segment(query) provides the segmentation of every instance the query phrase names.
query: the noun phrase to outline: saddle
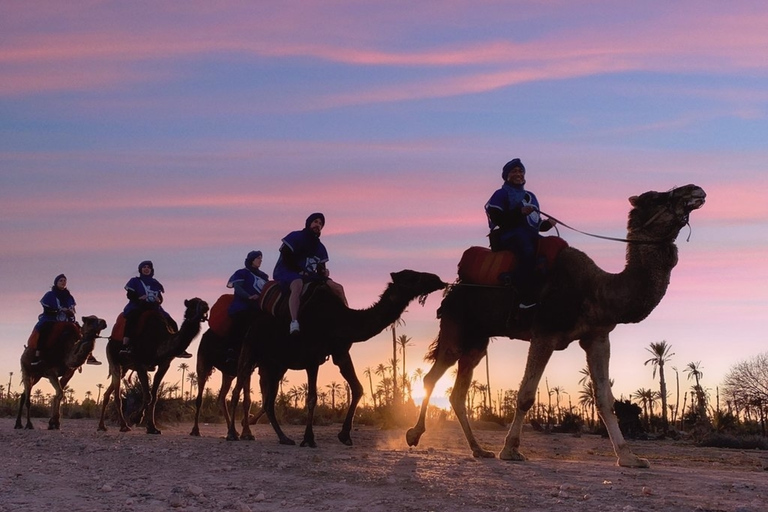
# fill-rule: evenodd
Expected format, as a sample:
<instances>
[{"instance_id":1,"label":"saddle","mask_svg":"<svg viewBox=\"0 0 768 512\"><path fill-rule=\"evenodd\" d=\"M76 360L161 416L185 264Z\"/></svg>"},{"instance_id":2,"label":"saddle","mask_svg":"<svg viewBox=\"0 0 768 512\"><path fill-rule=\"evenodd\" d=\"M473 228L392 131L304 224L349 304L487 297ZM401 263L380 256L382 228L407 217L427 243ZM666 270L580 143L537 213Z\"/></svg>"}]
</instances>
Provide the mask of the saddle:
<instances>
[{"instance_id":1,"label":"saddle","mask_svg":"<svg viewBox=\"0 0 768 512\"><path fill-rule=\"evenodd\" d=\"M258 300L260 309L273 317L277 317L283 310L287 310L287 298L291 292L284 289L280 282L276 281L269 281L263 288ZM302 291L302 305L310 298L322 283L317 281L304 283Z\"/></svg>"},{"instance_id":2,"label":"saddle","mask_svg":"<svg viewBox=\"0 0 768 512\"><path fill-rule=\"evenodd\" d=\"M123 340L124 336L126 320L124 315L121 311L117 316L110 335L110 339ZM156 315L162 318L162 319L168 326L169 332L171 332L171 327L160 312L154 309L150 309L141 313L140 317L138 319L135 332L139 333L143 331L147 319L152 315Z\"/></svg>"},{"instance_id":3,"label":"saddle","mask_svg":"<svg viewBox=\"0 0 768 512\"><path fill-rule=\"evenodd\" d=\"M78 340L81 336L81 331L80 327L77 323L65 321L56 321L47 329L47 333L43 337L37 329L33 329L28 339L27 347L37 350L47 350L53 347L55 341L56 341L70 329Z\"/></svg>"},{"instance_id":4,"label":"saddle","mask_svg":"<svg viewBox=\"0 0 768 512\"><path fill-rule=\"evenodd\" d=\"M234 299L234 294L222 294L217 300L211 308L208 321L210 329L216 334L221 337L227 337L232 326L232 320L228 313L228 309Z\"/></svg>"},{"instance_id":5,"label":"saddle","mask_svg":"<svg viewBox=\"0 0 768 512\"><path fill-rule=\"evenodd\" d=\"M482 285L501 285L502 274L507 274L513 270L517 263L513 251L493 251L484 247L473 246L466 250L463 254L458 265L458 276L461 282ZM542 237L539 241L537 251L537 270L546 271L547 268L551 267L561 250L568 246L567 242L561 238L554 236Z\"/></svg>"}]
</instances>

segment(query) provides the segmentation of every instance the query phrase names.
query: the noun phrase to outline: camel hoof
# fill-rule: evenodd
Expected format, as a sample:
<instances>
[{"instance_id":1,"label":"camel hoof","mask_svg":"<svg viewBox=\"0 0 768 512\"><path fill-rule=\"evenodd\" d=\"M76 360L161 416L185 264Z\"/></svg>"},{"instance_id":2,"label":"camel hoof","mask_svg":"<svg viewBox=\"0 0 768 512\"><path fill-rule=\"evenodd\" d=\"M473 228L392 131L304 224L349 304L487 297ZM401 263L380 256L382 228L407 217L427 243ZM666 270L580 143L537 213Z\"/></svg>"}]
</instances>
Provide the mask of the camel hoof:
<instances>
[{"instance_id":1,"label":"camel hoof","mask_svg":"<svg viewBox=\"0 0 768 512\"><path fill-rule=\"evenodd\" d=\"M122 426L120 429L120 432L128 432L132 430L130 427L126 426Z\"/></svg>"},{"instance_id":2,"label":"camel hoof","mask_svg":"<svg viewBox=\"0 0 768 512\"><path fill-rule=\"evenodd\" d=\"M48 429L49 430L60 430L60 426L58 425L53 424L49 424Z\"/></svg>"},{"instance_id":3,"label":"camel hoof","mask_svg":"<svg viewBox=\"0 0 768 512\"><path fill-rule=\"evenodd\" d=\"M14 429L22 429L24 428L22 424L20 423L16 423L14 427Z\"/></svg>"},{"instance_id":4,"label":"camel hoof","mask_svg":"<svg viewBox=\"0 0 768 512\"><path fill-rule=\"evenodd\" d=\"M522 462L526 461L526 457L519 452L519 451L515 449L511 450L504 449L499 454L499 459L502 460L514 461L518 462Z\"/></svg>"},{"instance_id":5,"label":"camel hoof","mask_svg":"<svg viewBox=\"0 0 768 512\"><path fill-rule=\"evenodd\" d=\"M495 458L495 454L492 452L485 450L480 449L476 450L473 450L473 457L476 458Z\"/></svg>"},{"instance_id":6,"label":"camel hoof","mask_svg":"<svg viewBox=\"0 0 768 512\"><path fill-rule=\"evenodd\" d=\"M161 431L159 429L155 428L150 428L148 427L146 432L148 433L146 434L156 435L160 435L161 433Z\"/></svg>"},{"instance_id":7,"label":"camel hoof","mask_svg":"<svg viewBox=\"0 0 768 512\"><path fill-rule=\"evenodd\" d=\"M107 430L107 429L104 425L100 425L97 427L97 431L102 432L106 432Z\"/></svg>"},{"instance_id":8,"label":"camel hoof","mask_svg":"<svg viewBox=\"0 0 768 512\"><path fill-rule=\"evenodd\" d=\"M650 468L650 463L648 459L633 456L629 457L620 458L617 462L617 466L633 468Z\"/></svg>"},{"instance_id":9,"label":"camel hoof","mask_svg":"<svg viewBox=\"0 0 768 512\"><path fill-rule=\"evenodd\" d=\"M406 439L408 446L417 446L419 442L421 436L423 432L418 430L415 428L410 428L406 433Z\"/></svg>"},{"instance_id":10,"label":"camel hoof","mask_svg":"<svg viewBox=\"0 0 768 512\"><path fill-rule=\"evenodd\" d=\"M337 435L340 442L347 446L353 446L353 443L351 438L348 433L341 433Z\"/></svg>"},{"instance_id":11,"label":"camel hoof","mask_svg":"<svg viewBox=\"0 0 768 512\"><path fill-rule=\"evenodd\" d=\"M230 433L227 434L226 439L228 441L237 441L239 440L239 436L235 433L236 434Z\"/></svg>"},{"instance_id":12,"label":"camel hoof","mask_svg":"<svg viewBox=\"0 0 768 512\"><path fill-rule=\"evenodd\" d=\"M189 435L195 437L201 437L199 430L196 428L194 428L190 433Z\"/></svg>"},{"instance_id":13,"label":"camel hoof","mask_svg":"<svg viewBox=\"0 0 768 512\"><path fill-rule=\"evenodd\" d=\"M317 445L315 441L313 440L304 440L300 445L300 447L304 447L317 448Z\"/></svg>"},{"instance_id":14,"label":"camel hoof","mask_svg":"<svg viewBox=\"0 0 768 512\"><path fill-rule=\"evenodd\" d=\"M296 442L291 439L286 437L287 438L282 438L279 440L279 444L284 445L286 445L295 446Z\"/></svg>"},{"instance_id":15,"label":"camel hoof","mask_svg":"<svg viewBox=\"0 0 768 512\"><path fill-rule=\"evenodd\" d=\"M32 423L29 423L25 425L24 429L27 430L34 430L34 425L33 427Z\"/></svg>"},{"instance_id":16,"label":"camel hoof","mask_svg":"<svg viewBox=\"0 0 768 512\"><path fill-rule=\"evenodd\" d=\"M255 440L255 436L249 433L247 434L243 434L240 436L240 440L247 441L253 441Z\"/></svg>"}]
</instances>

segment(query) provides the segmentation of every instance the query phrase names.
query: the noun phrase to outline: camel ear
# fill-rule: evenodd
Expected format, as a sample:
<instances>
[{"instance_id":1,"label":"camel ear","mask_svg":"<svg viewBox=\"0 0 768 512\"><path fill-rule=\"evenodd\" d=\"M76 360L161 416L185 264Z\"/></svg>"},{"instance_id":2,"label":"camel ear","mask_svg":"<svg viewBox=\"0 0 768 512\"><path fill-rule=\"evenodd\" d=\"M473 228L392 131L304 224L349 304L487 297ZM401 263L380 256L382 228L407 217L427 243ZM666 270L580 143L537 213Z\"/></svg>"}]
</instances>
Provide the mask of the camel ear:
<instances>
[{"instance_id":1,"label":"camel ear","mask_svg":"<svg viewBox=\"0 0 768 512\"><path fill-rule=\"evenodd\" d=\"M185 300L184 303L185 307L189 307L190 305L190 300Z\"/></svg>"},{"instance_id":2,"label":"camel ear","mask_svg":"<svg viewBox=\"0 0 768 512\"><path fill-rule=\"evenodd\" d=\"M84 316L82 316L81 319L83 323L86 323L88 317Z\"/></svg>"},{"instance_id":3,"label":"camel ear","mask_svg":"<svg viewBox=\"0 0 768 512\"><path fill-rule=\"evenodd\" d=\"M107 328L107 324L105 320L101 319L99 319L100 321L99 325L101 329L102 330L103 330Z\"/></svg>"},{"instance_id":4,"label":"camel ear","mask_svg":"<svg viewBox=\"0 0 768 512\"><path fill-rule=\"evenodd\" d=\"M635 196L632 196L628 199L630 203L632 206L636 206L636 202L637 202L639 196Z\"/></svg>"}]
</instances>

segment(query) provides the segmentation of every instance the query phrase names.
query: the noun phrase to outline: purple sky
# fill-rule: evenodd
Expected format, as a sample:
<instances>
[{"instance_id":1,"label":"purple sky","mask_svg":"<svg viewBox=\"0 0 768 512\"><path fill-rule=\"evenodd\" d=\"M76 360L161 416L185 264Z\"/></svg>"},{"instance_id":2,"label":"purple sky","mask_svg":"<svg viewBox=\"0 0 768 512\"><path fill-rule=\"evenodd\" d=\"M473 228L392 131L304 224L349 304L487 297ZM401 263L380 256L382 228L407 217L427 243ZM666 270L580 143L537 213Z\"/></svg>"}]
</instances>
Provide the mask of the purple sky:
<instances>
[{"instance_id":1,"label":"purple sky","mask_svg":"<svg viewBox=\"0 0 768 512\"><path fill-rule=\"evenodd\" d=\"M251 248L264 250L264 269L271 274L282 235L301 227L308 212L323 211L328 219L323 239L330 252L332 276L346 287L351 306L362 309L377 300L392 272L406 268L433 272L452 282L463 249L487 243L483 204L500 184L503 163L520 156L528 169L528 187L539 195L543 210L582 230L622 237L631 195L695 182L708 192L708 200L679 238L680 258L665 300L644 323L618 327L613 335L612 370L616 396L658 386L645 362L649 343L666 339L675 354L671 367L701 361L703 383L713 394L730 366L765 350L768 162L768 8L761 2L646 2L632 6L610 2L220 2L166 2L27 2L0 8L0 269L4 293L0 297L0 383L18 389L19 355L40 310L39 300L59 272L66 273L81 315L96 314L111 324L125 302L123 287L142 259L152 259L166 290L166 309L180 318L184 299L197 295L213 303ZM428 368L421 360L438 329L434 314L441 298L436 293L423 308L413 303L399 331L414 340L407 353L407 369ZM517 389L527 344L499 338L490 347L492 388ZM561 229L561 235L611 273L623 269L625 246ZM576 345L554 357L544 377L577 398L584 353ZM392 357L389 331L352 349L359 373ZM71 381L79 396L107 379L106 367L87 367ZM321 382L343 381L330 363L321 370ZM304 383L304 374L290 372L290 386ZM174 384L182 375L173 368L166 380Z\"/></svg>"}]
</instances>

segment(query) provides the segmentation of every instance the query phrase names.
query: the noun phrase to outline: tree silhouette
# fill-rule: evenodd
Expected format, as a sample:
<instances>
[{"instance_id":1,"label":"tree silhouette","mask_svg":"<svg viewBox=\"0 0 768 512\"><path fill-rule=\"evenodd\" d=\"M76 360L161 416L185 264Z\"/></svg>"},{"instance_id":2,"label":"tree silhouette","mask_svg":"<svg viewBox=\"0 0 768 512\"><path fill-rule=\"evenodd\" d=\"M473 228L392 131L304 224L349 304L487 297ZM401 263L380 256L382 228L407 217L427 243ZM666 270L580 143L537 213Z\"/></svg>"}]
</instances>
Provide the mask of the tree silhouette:
<instances>
[{"instance_id":1,"label":"tree silhouette","mask_svg":"<svg viewBox=\"0 0 768 512\"><path fill-rule=\"evenodd\" d=\"M372 382L372 371L371 367L366 367L364 370L364 375L368 378L371 397L373 403L373 407L376 408L377 407L376 398L376 394L375 394Z\"/></svg>"},{"instance_id":2,"label":"tree silhouette","mask_svg":"<svg viewBox=\"0 0 768 512\"><path fill-rule=\"evenodd\" d=\"M402 393L403 401L405 400L406 382L407 378L406 367L406 346L412 346L411 338L403 334L397 338L397 344L400 346L402 354ZM396 377L393 382L397 382Z\"/></svg>"},{"instance_id":3,"label":"tree silhouette","mask_svg":"<svg viewBox=\"0 0 768 512\"><path fill-rule=\"evenodd\" d=\"M332 410L336 411L335 401L336 395L341 389L341 385L334 381L331 381L331 383L325 386L330 390L331 398L331 404Z\"/></svg>"},{"instance_id":4,"label":"tree silhouette","mask_svg":"<svg viewBox=\"0 0 768 512\"><path fill-rule=\"evenodd\" d=\"M180 363L177 370L182 372L181 385L181 396L183 400L184 392L184 386L185 374L189 367L186 363Z\"/></svg>"},{"instance_id":5,"label":"tree silhouette","mask_svg":"<svg viewBox=\"0 0 768 512\"><path fill-rule=\"evenodd\" d=\"M694 391L696 396L697 406L697 412L700 418L706 418L707 414L706 409L706 397L703 389L700 384L700 381L703 376L703 372L701 369L701 361L687 363L686 369L682 370L687 373L689 381L692 377L695 381Z\"/></svg>"},{"instance_id":6,"label":"tree silhouette","mask_svg":"<svg viewBox=\"0 0 768 512\"><path fill-rule=\"evenodd\" d=\"M651 342L649 347L645 349L653 355L653 357L645 361L644 365L652 364L653 370L653 378L655 378L657 369L659 374L659 396L661 400L662 410L662 428L666 431L668 427L667 404L667 396L668 396L665 378L664 366L675 353L671 353L671 346L664 340L657 342Z\"/></svg>"},{"instance_id":7,"label":"tree silhouette","mask_svg":"<svg viewBox=\"0 0 768 512\"><path fill-rule=\"evenodd\" d=\"M97 405L100 403L101 393L104 386L102 383L98 383L96 386L98 390L96 403Z\"/></svg>"}]
</instances>

